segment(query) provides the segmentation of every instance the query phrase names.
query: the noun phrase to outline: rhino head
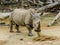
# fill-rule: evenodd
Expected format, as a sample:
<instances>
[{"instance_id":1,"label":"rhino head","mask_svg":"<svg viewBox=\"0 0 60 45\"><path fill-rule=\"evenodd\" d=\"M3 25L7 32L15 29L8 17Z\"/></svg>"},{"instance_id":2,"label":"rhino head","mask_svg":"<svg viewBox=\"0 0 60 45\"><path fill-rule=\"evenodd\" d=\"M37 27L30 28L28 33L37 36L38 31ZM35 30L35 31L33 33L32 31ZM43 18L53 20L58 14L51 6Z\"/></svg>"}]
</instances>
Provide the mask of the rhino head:
<instances>
[{"instance_id":1,"label":"rhino head","mask_svg":"<svg viewBox=\"0 0 60 45\"><path fill-rule=\"evenodd\" d=\"M39 32L41 32L40 24L41 20L40 22L40 17L42 14L43 13L31 12L33 23L33 27L36 32L37 32L38 36L40 36Z\"/></svg>"}]
</instances>

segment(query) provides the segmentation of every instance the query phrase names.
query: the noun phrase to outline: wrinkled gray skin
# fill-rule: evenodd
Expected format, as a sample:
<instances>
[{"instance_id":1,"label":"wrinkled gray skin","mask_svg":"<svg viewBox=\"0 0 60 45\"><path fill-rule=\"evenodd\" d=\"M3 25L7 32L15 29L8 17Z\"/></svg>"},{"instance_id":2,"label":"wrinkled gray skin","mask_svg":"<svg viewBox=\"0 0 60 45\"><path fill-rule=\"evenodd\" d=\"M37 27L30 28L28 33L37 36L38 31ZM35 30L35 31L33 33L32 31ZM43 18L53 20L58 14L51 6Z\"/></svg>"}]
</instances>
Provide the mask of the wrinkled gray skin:
<instances>
[{"instance_id":1,"label":"wrinkled gray skin","mask_svg":"<svg viewBox=\"0 0 60 45\"><path fill-rule=\"evenodd\" d=\"M37 14L35 10L33 9L27 9L29 10L21 9L15 9L10 16L10 23L11 21L10 28L10 32L13 32L13 23L17 24L16 25L17 32L21 32L19 30L19 26L26 26L29 32L28 35L31 36L33 35L32 32L33 27L35 31L38 32L40 32L41 31L40 26L40 14ZM37 33L37 34L38 34L39 33Z\"/></svg>"}]
</instances>

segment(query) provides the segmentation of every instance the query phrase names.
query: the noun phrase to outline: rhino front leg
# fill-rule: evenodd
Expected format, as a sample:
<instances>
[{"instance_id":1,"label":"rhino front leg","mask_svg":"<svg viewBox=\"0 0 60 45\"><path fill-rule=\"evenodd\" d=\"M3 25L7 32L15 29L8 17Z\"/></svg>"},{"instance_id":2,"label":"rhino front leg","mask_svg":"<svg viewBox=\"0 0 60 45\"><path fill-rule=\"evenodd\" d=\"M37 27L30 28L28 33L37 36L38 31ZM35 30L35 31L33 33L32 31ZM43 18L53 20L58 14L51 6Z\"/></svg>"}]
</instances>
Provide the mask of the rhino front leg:
<instances>
[{"instance_id":1,"label":"rhino front leg","mask_svg":"<svg viewBox=\"0 0 60 45\"><path fill-rule=\"evenodd\" d=\"M16 24L17 33L20 33L19 29L19 25Z\"/></svg>"},{"instance_id":2,"label":"rhino front leg","mask_svg":"<svg viewBox=\"0 0 60 45\"><path fill-rule=\"evenodd\" d=\"M28 25L26 25L26 26L28 30L29 31L28 36L33 36L32 31L32 26Z\"/></svg>"},{"instance_id":3,"label":"rhino front leg","mask_svg":"<svg viewBox=\"0 0 60 45\"><path fill-rule=\"evenodd\" d=\"M10 32L13 32L13 21L10 21Z\"/></svg>"}]
</instances>

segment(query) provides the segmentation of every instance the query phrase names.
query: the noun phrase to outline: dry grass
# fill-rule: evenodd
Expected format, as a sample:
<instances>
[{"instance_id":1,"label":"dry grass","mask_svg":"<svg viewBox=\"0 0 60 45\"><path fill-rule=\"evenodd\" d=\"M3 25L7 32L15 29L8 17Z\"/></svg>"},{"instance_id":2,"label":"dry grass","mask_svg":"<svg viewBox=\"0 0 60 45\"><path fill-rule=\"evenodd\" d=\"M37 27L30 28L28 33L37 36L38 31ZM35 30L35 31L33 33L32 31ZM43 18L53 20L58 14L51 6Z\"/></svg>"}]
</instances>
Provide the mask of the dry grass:
<instances>
[{"instance_id":1,"label":"dry grass","mask_svg":"<svg viewBox=\"0 0 60 45\"><path fill-rule=\"evenodd\" d=\"M0 40L0 45L4 45L6 42L7 41Z\"/></svg>"}]
</instances>

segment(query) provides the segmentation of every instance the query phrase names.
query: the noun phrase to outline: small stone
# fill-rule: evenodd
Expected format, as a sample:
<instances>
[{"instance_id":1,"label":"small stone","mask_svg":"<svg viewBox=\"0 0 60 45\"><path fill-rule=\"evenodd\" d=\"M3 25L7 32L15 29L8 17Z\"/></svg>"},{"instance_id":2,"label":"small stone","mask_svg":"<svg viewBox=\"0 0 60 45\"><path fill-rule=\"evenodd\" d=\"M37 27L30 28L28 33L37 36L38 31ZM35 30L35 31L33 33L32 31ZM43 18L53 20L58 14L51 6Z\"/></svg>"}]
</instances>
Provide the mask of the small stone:
<instances>
[{"instance_id":1,"label":"small stone","mask_svg":"<svg viewBox=\"0 0 60 45\"><path fill-rule=\"evenodd\" d=\"M24 39L21 38L20 40L22 41Z\"/></svg>"}]
</instances>

